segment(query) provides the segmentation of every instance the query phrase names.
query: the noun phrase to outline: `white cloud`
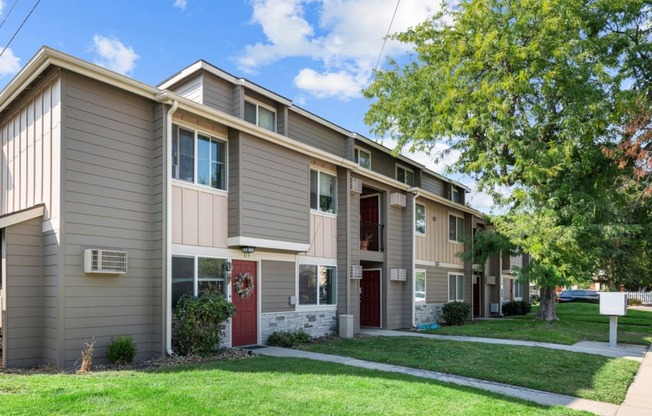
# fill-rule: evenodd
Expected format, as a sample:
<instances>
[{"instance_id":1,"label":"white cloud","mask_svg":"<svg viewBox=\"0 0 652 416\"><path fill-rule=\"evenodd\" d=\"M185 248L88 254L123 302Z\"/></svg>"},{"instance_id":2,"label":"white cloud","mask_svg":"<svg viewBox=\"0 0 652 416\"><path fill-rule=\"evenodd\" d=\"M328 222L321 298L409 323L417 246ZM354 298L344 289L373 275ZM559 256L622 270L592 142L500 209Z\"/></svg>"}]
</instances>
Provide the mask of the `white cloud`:
<instances>
[{"instance_id":1,"label":"white cloud","mask_svg":"<svg viewBox=\"0 0 652 416\"><path fill-rule=\"evenodd\" d=\"M130 47L125 46L121 41L116 38L105 37L100 35L93 36L94 50L99 56L95 63L122 74L126 74L132 71L135 67L135 61L141 57Z\"/></svg>"},{"instance_id":2,"label":"white cloud","mask_svg":"<svg viewBox=\"0 0 652 416\"><path fill-rule=\"evenodd\" d=\"M187 5L187 0L175 0L173 6L178 8L184 11Z\"/></svg>"},{"instance_id":3,"label":"white cloud","mask_svg":"<svg viewBox=\"0 0 652 416\"><path fill-rule=\"evenodd\" d=\"M252 72L263 66L285 58L306 57L317 61L317 67L302 68L295 78L295 85L316 97L338 97L344 100L358 96L360 92L370 81L372 69L375 65L396 6L396 0L254 0L251 23L260 25L267 41L248 45L236 59L241 71ZM402 31L423 21L435 13L439 6L430 0L414 0L401 3L391 29L392 33ZM406 46L394 41L388 41L384 50L384 56L406 52ZM313 24L306 17L308 13L319 17ZM316 85L319 81L324 81L323 85Z\"/></svg>"},{"instance_id":4,"label":"white cloud","mask_svg":"<svg viewBox=\"0 0 652 416\"><path fill-rule=\"evenodd\" d=\"M19 71L21 67L20 62L20 58L16 56L13 51L8 47L0 59L0 77L10 75L14 75Z\"/></svg>"}]
</instances>

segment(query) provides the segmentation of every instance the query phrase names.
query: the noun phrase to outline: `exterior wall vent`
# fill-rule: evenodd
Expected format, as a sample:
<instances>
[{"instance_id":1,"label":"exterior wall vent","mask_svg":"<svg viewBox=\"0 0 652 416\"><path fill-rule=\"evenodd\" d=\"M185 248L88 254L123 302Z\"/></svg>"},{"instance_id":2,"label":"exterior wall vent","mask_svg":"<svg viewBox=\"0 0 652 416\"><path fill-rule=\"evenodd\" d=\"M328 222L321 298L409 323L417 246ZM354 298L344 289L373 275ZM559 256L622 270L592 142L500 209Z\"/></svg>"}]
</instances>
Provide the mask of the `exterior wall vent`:
<instances>
[{"instance_id":1,"label":"exterior wall vent","mask_svg":"<svg viewBox=\"0 0 652 416\"><path fill-rule=\"evenodd\" d=\"M499 303L491 303L490 306L490 312L493 313L500 313L500 307Z\"/></svg>"},{"instance_id":2,"label":"exterior wall vent","mask_svg":"<svg viewBox=\"0 0 652 416\"><path fill-rule=\"evenodd\" d=\"M496 276L487 276L486 279L486 284L491 285L495 285L496 283Z\"/></svg>"},{"instance_id":3,"label":"exterior wall vent","mask_svg":"<svg viewBox=\"0 0 652 416\"><path fill-rule=\"evenodd\" d=\"M396 192L397 193L391 193L390 196L390 205L396 207L406 207L406 203L407 199L405 194L400 193Z\"/></svg>"},{"instance_id":4,"label":"exterior wall vent","mask_svg":"<svg viewBox=\"0 0 652 416\"><path fill-rule=\"evenodd\" d=\"M363 273L362 266L356 265L352 265L350 271L350 278L358 280L363 278L362 277Z\"/></svg>"},{"instance_id":5,"label":"exterior wall vent","mask_svg":"<svg viewBox=\"0 0 652 416\"><path fill-rule=\"evenodd\" d=\"M126 274L128 257L126 251L107 250L97 249L84 249L84 273L90 273L113 274Z\"/></svg>"},{"instance_id":6,"label":"exterior wall vent","mask_svg":"<svg viewBox=\"0 0 652 416\"><path fill-rule=\"evenodd\" d=\"M406 281L407 279L406 269L391 269L390 272L390 280L393 281Z\"/></svg>"},{"instance_id":7,"label":"exterior wall vent","mask_svg":"<svg viewBox=\"0 0 652 416\"><path fill-rule=\"evenodd\" d=\"M350 183L350 191L358 193L362 193L362 181L359 179L355 178L351 178Z\"/></svg>"}]
</instances>

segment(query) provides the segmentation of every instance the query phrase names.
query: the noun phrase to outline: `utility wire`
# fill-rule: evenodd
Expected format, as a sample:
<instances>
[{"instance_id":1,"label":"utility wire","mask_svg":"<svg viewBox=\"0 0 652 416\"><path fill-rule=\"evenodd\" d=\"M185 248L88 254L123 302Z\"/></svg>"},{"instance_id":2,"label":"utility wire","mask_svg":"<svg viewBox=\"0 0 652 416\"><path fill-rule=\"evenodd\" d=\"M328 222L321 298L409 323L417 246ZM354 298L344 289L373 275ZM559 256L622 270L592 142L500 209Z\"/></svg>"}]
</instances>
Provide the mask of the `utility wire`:
<instances>
[{"instance_id":1,"label":"utility wire","mask_svg":"<svg viewBox=\"0 0 652 416\"><path fill-rule=\"evenodd\" d=\"M391 28L395 19L401 0L397 0L397 3L387 30L387 32L384 38L382 46L378 56L377 61L373 69L373 73L378 69L389 35L391 31ZM354 133L357 128L358 123L360 119L361 113L362 113L363 103L361 103L359 109L358 114L356 118L354 128Z\"/></svg>"},{"instance_id":2,"label":"utility wire","mask_svg":"<svg viewBox=\"0 0 652 416\"><path fill-rule=\"evenodd\" d=\"M12 42L34 11L36 7L37 7L41 0L37 0L33 7L32 8L29 13L22 22L21 24L12 36L8 43L5 46L0 54L0 58L1 58Z\"/></svg>"},{"instance_id":3,"label":"utility wire","mask_svg":"<svg viewBox=\"0 0 652 416\"><path fill-rule=\"evenodd\" d=\"M0 29L1 29L8 18L17 4L19 0L15 0L13 4L9 10L0 24Z\"/></svg>"}]
</instances>

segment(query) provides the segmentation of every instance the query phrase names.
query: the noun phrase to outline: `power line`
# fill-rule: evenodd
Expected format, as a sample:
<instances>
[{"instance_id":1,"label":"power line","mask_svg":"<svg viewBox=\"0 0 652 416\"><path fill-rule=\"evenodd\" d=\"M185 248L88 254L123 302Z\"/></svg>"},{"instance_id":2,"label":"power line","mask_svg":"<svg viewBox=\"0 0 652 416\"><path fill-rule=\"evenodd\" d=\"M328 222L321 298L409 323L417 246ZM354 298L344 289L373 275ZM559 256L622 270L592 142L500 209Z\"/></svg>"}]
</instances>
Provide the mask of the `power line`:
<instances>
[{"instance_id":1,"label":"power line","mask_svg":"<svg viewBox=\"0 0 652 416\"><path fill-rule=\"evenodd\" d=\"M12 42L34 11L36 7L37 7L41 0L37 0L36 2L28 14L22 22L9 41L0 53L0 58L1 58Z\"/></svg>"},{"instance_id":2,"label":"power line","mask_svg":"<svg viewBox=\"0 0 652 416\"><path fill-rule=\"evenodd\" d=\"M9 11L7 13L4 18L0 24L0 30L10 15L17 4L19 0L15 0Z\"/></svg>"}]
</instances>

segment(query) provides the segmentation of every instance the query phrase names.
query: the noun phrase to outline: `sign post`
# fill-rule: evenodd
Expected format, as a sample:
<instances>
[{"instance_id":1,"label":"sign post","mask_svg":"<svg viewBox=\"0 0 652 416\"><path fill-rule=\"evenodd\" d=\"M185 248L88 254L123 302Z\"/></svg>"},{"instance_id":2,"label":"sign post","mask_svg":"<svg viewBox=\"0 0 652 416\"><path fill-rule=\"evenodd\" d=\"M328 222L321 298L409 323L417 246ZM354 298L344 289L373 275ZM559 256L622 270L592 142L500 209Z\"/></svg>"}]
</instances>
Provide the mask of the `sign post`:
<instances>
[{"instance_id":1,"label":"sign post","mask_svg":"<svg viewBox=\"0 0 652 416\"><path fill-rule=\"evenodd\" d=\"M625 293L615 292L600 292L600 315L610 315L609 344L609 348L617 348L617 328L618 316L625 316L627 311L627 301Z\"/></svg>"}]
</instances>

